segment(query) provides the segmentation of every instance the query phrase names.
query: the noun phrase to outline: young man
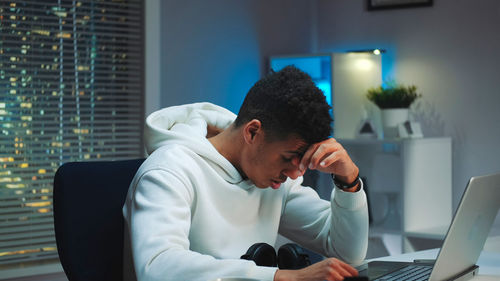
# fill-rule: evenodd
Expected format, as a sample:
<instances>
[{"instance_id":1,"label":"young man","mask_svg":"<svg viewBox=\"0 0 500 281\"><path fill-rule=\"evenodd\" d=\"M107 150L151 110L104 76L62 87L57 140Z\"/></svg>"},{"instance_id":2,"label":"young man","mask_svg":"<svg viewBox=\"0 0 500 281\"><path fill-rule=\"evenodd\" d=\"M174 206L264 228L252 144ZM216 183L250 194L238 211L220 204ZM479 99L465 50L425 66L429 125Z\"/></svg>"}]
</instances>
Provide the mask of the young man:
<instances>
[{"instance_id":1,"label":"young man","mask_svg":"<svg viewBox=\"0 0 500 281\"><path fill-rule=\"evenodd\" d=\"M167 108L151 114L146 121L146 145L149 156L139 170L131 184L124 208L124 215L127 225L125 254L132 254L137 280L194 280L207 281L229 276L249 277L264 280L341 280L345 277L358 275L356 270L346 263L357 264L364 259L367 247L368 221L366 198L359 176L359 170L339 143L329 137L331 120L328 105L322 93L314 84L309 76L294 67L287 67L282 70L271 74L259 81L250 89L237 116L225 109L208 103L193 104ZM312 250L330 258L299 270L283 270L273 267L258 266L252 261L239 259L253 243L264 242L274 246L278 233ZM320 199L312 188L302 186L302 176L308 168L332 174L336 186L330 202Z\"/></svg>"}]
</instances>

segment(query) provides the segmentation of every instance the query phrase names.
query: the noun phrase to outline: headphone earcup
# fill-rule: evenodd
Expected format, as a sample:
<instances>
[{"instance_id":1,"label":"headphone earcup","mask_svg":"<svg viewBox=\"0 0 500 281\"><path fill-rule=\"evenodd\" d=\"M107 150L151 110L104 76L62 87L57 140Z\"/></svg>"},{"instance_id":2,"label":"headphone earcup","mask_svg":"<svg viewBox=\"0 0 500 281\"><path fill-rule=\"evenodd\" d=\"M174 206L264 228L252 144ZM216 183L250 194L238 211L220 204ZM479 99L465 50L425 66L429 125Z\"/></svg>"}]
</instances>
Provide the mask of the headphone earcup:
<instances>
[{"instance_id":1,"label":"headphone earcup","mask_svg":"<svg viewBox=\"0 0 500 281\"><path fill-rule=\"evenodd\" d=\"M255 243L247 250L246 254L241 256L241 259L252 260L257 264L255 265L262 266L275 267L277 263L277 258L275 250L272 246L266 243Z\"/></svg>"},{"instance_id":2,"label":"headphone earcup","mask_svg":"<svg viewBox=\"0 0 500 281\"><path fill-rule=\"evenodd\" d=\"M308 254L306 254L304 250L298 245L293 243L289 243L280 247L278 251L278 267L281 269L300 269L311 265Z\"/></svg>"}]
</instances>

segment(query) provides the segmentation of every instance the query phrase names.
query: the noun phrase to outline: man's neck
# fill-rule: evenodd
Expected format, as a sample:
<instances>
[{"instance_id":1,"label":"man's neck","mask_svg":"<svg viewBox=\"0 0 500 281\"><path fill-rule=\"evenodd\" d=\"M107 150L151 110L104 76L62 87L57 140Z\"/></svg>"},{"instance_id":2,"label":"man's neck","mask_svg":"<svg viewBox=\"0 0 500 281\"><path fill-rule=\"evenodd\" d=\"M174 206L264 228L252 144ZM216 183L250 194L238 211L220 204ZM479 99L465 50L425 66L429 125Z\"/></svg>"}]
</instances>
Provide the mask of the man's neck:
<instances>
[{"instance_id":1,"label":"man's neck","mask_svg":"<svg viewBox=\"0 0 500 281\"><path fill-rule=\"evenodd\" d=\"M213 136L207 136L209 140L216 150L225 158L239 171L240 175L244 178L246 177L242 171L240 165L241 149L243 145L243 141L241 135L238 131L238 129L234 129L234 124L225 129L221 132Z\"/></svg>"}]
</instances>

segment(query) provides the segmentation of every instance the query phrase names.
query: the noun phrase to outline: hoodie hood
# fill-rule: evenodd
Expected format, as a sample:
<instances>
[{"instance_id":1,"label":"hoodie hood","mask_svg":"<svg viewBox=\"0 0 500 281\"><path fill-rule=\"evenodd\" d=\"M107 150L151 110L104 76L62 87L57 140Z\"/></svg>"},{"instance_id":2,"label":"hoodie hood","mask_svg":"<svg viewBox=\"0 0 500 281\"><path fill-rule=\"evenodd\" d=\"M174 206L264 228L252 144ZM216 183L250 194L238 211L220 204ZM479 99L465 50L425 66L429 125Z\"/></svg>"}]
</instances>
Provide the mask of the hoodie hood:
<instances>
[{"instance_id":1,"label":"hoodie hood","mask_svg":"<svg viewBox=\"0 0 500 281\"><path fill-rule=\"evenodd\" d=\"M214 126L221 129L225 129L232 124L236 117L234 113L222 107L209 103L195 103L190 104L165 108L152 113L146 118L145 135L145 144L147 153L150 154L161 147L174 144L185 146L197 154L207 159L216 170L228 181L234 183L243 181L241 176L235 167L215 149L211 143L206 138L208 125Z\"/></svg>"}]
</instances>

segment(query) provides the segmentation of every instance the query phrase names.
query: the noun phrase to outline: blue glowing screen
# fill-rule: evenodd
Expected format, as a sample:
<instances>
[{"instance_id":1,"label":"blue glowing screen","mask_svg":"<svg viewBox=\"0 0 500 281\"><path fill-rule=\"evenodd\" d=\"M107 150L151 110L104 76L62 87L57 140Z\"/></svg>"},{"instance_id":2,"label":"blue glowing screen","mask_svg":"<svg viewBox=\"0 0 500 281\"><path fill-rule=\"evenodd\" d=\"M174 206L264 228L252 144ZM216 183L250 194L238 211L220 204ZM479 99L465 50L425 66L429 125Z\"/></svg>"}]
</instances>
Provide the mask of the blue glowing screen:
<instances>
[{"instance_id":1,"label":"blue glowing screen","mask_svg":"<svg viewBox=\"0 0 500 281\"><path fill-rule=\"evenodd\" d=\"M313 80L318 88L323 91L327 101L330 106L332 105L332 98L331 63L331 56L327 55L320 55L316 56L305 56L275 57L271 57L270 62L270 66L274 71L278 71L285 67L289 65L293 65L310 75Z\"/></svg>"}]
</instances>

